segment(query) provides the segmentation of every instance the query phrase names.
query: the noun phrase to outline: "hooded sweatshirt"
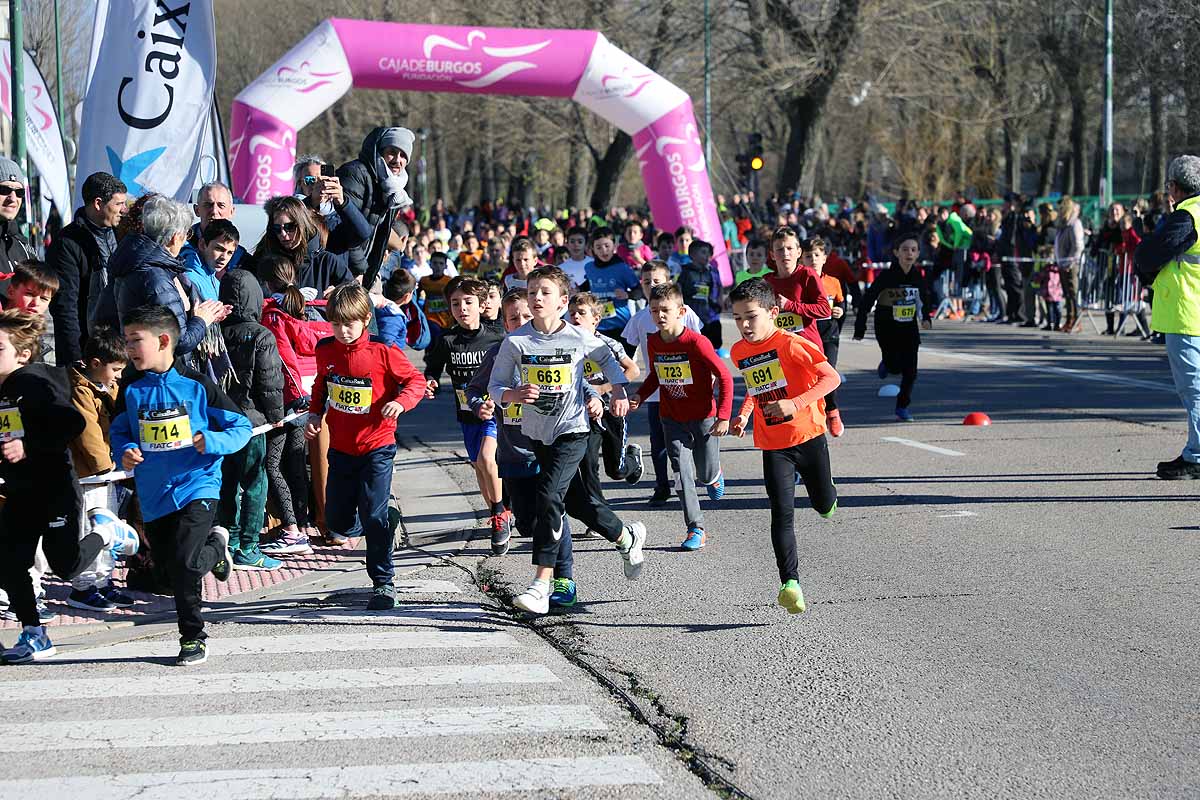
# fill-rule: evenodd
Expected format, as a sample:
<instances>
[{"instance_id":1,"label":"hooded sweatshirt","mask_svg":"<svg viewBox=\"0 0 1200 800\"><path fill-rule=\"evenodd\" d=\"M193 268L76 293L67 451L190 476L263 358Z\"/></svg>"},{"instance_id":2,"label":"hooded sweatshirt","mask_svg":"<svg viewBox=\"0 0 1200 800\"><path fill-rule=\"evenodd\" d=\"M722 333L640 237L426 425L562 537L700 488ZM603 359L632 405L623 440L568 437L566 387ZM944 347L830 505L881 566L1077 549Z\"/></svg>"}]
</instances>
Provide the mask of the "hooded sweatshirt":
<instances>
[{"instance_id":1,"label":"hooded sweatshirt","mask_svg":"<svg viewBox=\"0 0 1200 800\"><path fill-rule=\"evenodd\" d=\"M263 293L257 279L246 270L235 270L226 274L220 285L219 300L233 308L220 327L233 368L227 390L230 397L254 425L279 422L283 417L284 410L282 362L273 333L260 323L263 310Z\"/></svg>"},{"instance_id":2,"label":"hooded sweatshirt","mask_svg":"<svg viewBox=\"0 0 1200 800\"><path fill-rule=\"evenodd\" d=\"M357 159L341 166L337 171L347 204L352 204L360 210L373 231L369 240L349 250L349 267L355 275L363 275L371 264L376 272L381 265L392 222L397 210L413 203L404 190L408 179L406 170L394 176L382 161L381 152L385 146L395 146L411 158L415 136L410 130L403 128L381 127L374 129L365 137Z\"/></svg>"},{"instance_id":3,"label":"hooded sweatshirt","mask_svg":"<svg viewBox=\"0 0 1200 800\"><path fill-rule=\"evenodd\" d=\"M222 457L235 453L245 447L251 437L251 425L248 419L225 393L207 377L193 372L182 374L173 367L164 373L148 371L136 376L120 393L110 429L110 441L114 461L119 464L126 450L139 447L145 460L135 468L134 478L145 521L149 522L168 515L199 499L218 500L220 495ZM193 435L203 433L206 451L202 454L193 446Z\"/></svg>"},{"instance_id":4,"label":"hooded sweatshirt","mask_svg":"<svg viewBox=\"0 0 1200 800\"><path fill-rule=\"evenodd\" d=\"M6 494L27 490L44 494L46 483L74 480L68 449L68 444L84 431L84 419L72 405L65 369L35 363L20 368L9 375L0 386L0 433L7 438L22 438L27 457L13 464L0 458L0 477L6 482Z\"/></svg>"}]
</instances>

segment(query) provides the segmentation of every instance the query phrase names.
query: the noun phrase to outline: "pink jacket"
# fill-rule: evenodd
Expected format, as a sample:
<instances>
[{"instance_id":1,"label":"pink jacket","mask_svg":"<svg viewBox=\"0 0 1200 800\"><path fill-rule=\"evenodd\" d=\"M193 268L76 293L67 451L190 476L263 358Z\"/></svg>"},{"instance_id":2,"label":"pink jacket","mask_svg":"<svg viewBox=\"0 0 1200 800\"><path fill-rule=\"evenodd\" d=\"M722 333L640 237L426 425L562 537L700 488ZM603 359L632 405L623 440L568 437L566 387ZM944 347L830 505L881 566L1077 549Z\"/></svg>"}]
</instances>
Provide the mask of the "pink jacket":
<instances>
[{"instance_id":1,"label":"pink jacket","mask_svg":"<svg viewBox=\"0 0 1200 800\"><path fill-rule=\"evenodd\" d=\"M270 330L275 337L283 363L285 405L289 406L297 400L311 395L312 385L317 373L315 351L317 342L324 338L332 336L332 327L327 321L309 321L295 318L283 311L274 299L268 298L264 305L262 324Z\"/></svg>"}]
</instances>

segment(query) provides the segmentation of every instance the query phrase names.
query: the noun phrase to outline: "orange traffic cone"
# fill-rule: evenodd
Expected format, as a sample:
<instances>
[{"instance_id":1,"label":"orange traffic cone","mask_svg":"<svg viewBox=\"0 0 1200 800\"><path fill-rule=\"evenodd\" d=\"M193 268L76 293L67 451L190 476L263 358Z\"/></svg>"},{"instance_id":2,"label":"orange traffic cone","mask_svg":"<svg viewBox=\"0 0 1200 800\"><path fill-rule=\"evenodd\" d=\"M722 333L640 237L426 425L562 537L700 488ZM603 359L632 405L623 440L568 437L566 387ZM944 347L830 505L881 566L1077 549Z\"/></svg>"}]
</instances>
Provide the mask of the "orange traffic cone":
<instances>
[{"instance_id":1,"label":"orange traffic cone","mask_svg":"<svg viewBox=\"0 0 1200 800\"><path fill-rule=\"evenodd\" d=\"M962 425L981 426L987 426L991 424L991 421L988 415L982 412L970 412L964 419Z\"/></svg>"}]
</instances>

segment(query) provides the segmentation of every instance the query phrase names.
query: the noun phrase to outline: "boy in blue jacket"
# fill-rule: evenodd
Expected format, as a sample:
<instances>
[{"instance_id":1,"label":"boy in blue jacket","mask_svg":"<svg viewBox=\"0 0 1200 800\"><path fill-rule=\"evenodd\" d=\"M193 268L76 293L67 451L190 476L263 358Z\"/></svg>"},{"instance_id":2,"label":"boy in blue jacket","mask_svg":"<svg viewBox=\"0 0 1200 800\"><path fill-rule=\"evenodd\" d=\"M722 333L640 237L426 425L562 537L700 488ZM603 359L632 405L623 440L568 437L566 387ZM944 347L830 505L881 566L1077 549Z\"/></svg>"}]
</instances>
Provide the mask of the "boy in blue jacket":
<instances>
[{"instance_id":1,"label":"boy in blue jacket","mask_svg":"<svg viewBox=\"0 0 1200 800\"><path fill-rule=\"evenodd\" d=\"M130 364L141 373L122 388L111 423L110 440L114 458L126 470L133 470L145 526L156 560L163 559L172 575L182 647L176 663L181 666L204 663L207 657L201 606L201 580L210 570L218 580L227 581L232 563L227 530L213 526L220 495L222 457L244 449L251 437L251 422L208 377L194 373L181 374L174 367L174 353L180 330L175 314L164 306L143 306L128 312L122 322Z\"/></svg>"}]
</instances>

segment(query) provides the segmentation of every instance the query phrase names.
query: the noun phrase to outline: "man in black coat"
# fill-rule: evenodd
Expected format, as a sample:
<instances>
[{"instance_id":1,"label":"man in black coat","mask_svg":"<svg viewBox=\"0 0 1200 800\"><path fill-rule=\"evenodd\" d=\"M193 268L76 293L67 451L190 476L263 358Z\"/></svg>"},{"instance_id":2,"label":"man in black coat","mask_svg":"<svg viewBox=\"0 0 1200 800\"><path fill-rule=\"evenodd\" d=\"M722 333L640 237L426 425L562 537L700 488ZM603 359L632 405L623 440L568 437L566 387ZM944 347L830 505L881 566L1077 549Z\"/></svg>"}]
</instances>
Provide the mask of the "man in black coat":
<instances>
[{"instance_id":1,"label":"man in black coat","mask_svg":"<svg viewBox=\"0 0 1200 800\"><path fill-rule=\"evenodd\" d=\"M109 278L107 264L117 245L115 231L126 210L127 189L124 183L109 173L97 172L87 177L82 186L83 205L75 214L73 221L62 229L49 248L47 255L47 265L59 278L59 289L49 306L54 325L56 364L69 364L80 360L92 321L92 313Z\"/></svg>"},{"instance_id":2,"label":"man in black coat","mask_svg":"<svg viewBox=\"0 0 1200 800\"><path fill-rule=\"evenodd\" d=\"M18 218L24 199L26 179L22 170L15 162L8 158L0 156L0 273L11 274L16 264L22 261L36 258L26 238L20 233Z\"/></svg>"},{"instance_id":3,"label":"man in black coat","mask_svg":"<svg viewBox=\"0 0 1200 800\"><path fill-rule=\"evenodd\" d=\"M371 131L364 140L358 159L344 164L336 171L347 205L353 205L360 210L373 231L371 237L363 244L349 250L351 271L357 276L365 276L363 284L369 288L382 263L391 229L391 224L400 209L413 203L404 189L408 178L406 168L412 154L415 138L413 132L405 128L393 127L380 127Z\"/></svg>"}]
</instances>

